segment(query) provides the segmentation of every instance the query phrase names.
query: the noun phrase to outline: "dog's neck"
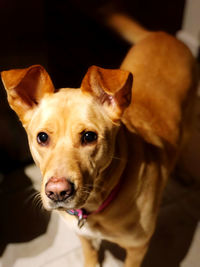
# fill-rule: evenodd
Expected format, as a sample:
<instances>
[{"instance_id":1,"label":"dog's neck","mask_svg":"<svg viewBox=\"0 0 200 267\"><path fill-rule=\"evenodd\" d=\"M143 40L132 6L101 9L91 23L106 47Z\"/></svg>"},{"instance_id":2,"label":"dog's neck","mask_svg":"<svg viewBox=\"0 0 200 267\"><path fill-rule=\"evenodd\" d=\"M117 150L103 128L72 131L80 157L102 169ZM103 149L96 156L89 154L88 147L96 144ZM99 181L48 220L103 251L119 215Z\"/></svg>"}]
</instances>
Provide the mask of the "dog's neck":
<instances>
[{"instance_id":1,"label":"dog's neck","mask_svg":"<svg viewBox=\"0 0 200 267\"><path fill-rule=\"evenodd\" d=\"M95 184L94 192L83 207L87 212L92 213L99 209L100 205L106 201L110 194L119 183L121 183L121 177L125 169L127 161L127 156L128 152L127 149L127 145L125 135L125 131L124 126L121 126L118 132L116 138L116 142L115 151L111 164L107 167L109 168L105 169L101 175L102 178L103 175L103 179L101 178L99 184Z\"/></svg>"}]
</instances>

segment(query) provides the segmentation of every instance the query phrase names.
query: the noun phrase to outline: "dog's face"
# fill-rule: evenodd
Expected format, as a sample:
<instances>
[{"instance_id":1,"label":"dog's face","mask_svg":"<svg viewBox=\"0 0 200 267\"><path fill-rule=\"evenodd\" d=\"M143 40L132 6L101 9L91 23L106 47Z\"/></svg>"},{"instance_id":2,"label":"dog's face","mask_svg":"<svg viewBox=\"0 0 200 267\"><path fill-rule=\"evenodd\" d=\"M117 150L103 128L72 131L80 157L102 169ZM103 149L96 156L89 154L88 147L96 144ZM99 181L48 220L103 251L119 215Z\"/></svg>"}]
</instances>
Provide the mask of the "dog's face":
<instances>
[{"instance_id":1,"label":"dog's face","mask_svg":"<svg viewBox=\"0 0 200 267\"><path fill-rule=\"evenodd\" d=\"M102 111L99 106L94 104L90 96L84 95L80 89L63 89L53 95L50 95L44 98L26 128L28 135L31 152L35 161L41 170L43 178L42 184L41 193L45 207L49 209L58 207L69 208L81 207L87 199L92 189L95 185L95 181L106 167L110 164L114 151L114 145L116 132L118 127L114 125L110 119ZM66 198L65 201L52 201L45 192L46 186L51 177L64 178L68 180L74 188L68 189L76 192L68 192L71 196Z\"/></svg>"},{"instance_id":2,"label":"dog's face","mask_svg":"<svg viewBox=\"0 0 200 267\"><path fill-rule=\"evenodd\" d=\"M7 71L2 73L2 79L8 94L8 99L9 103L19 116L27 132L31 152L36 163L40 168L42 175L41 195L45 208L49 210L54 209L70 209L83 207L87 200L91 195L95 186L102 176L102 174L111 163L115 152L115 141L120 122L121 116L125 108L129 105L131 98L132 77L130 73L122 70L106 70L94 66L89 69L82 82L81 88L77 89L64 88L55 93L51 80L45 70L40 66L33 66L27 69Z\"/></svg>"}]
</instances>

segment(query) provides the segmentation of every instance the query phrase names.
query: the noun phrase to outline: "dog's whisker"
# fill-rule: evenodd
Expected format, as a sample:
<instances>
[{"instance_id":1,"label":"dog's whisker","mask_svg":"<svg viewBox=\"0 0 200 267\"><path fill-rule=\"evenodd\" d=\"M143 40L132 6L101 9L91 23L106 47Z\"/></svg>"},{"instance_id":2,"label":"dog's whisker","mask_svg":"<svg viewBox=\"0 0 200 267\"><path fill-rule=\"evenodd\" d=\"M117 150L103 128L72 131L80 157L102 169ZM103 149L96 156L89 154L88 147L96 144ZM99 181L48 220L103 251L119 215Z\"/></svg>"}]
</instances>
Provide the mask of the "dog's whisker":
<instances>
[{"instance_id":1,"label":"dog's whisker","mask_svg":"<svg viewBox=\"0 0 200 267\"><path fill-rule=\"evenodd\" d=\"M31 193L26 199L24 203L27 204L30 200L33 201L35 197L40 193L36 191L36 192Z\"/></svg>"},{"instance_id":2,"label":"dog's whisker","mask_svg":"<svg viewBox=\"0 0 200 267\"><path fill-rule=\"evenodd\" d=\"M84 187L82 187L82 192L84 192L88 193L86 192L90 193L94 191L104 191L107 189L105 187L98 185L94 185L92 186L92 190L88 190L88 187L86 187L88 185L84 185L86 186Z\"/></svg>"},{"instance_id":3,"label":"dog's whisker","mask_svg":"<svg viewBox=\"0 0 200 267\"><path fill-rule=\"evenodd\" d=\"M43 211L44 211L44 207L42 201L41 196L42 195L38 194L35 199L35 207Z\"/></svg>"},{"instance_id":4,"label":"dog's whisker","mask_svg":"<svg viewBox=\"0 0 200 267\"><path fill-rule=\"evenodd\" d=\"M36 195L33 200L33 203L35 207L37 207L39 202L40 202L40 198L39 195Z\"/></svg>"},{"instance_id":5,"label":"dog's whisker","mask_svg":"<svg viewBox=\"0 0 200 267\"><path fill-rule=\"evenodd\" d=\"M25 200L25 204L30 204L28 205L33 204L30 206L35 206L33 207L37 208L41 210L45 210L44 209L41 196L39 192L37 191L35 192L34 192Z\"/></svg>"},{"instance_id":6,"label":"dog's whisker","mask_svg":"<svg viewBox=\"0 0 200 267\"><path fill-rule=\"evenodd\" d=\"M41 199L40 200L38 203L38 208L42 211L44 211L45 210Z\"/></svg>"},{"instance_id":7,"label":"dog's whisker","mask_svg":"<svg viewBox=\"0 0 200 267\"><path fill-rule=\"evenodd\" d=\"M120 157L113 156L112 159L120 160L121 161L126 160L124 158L120 158Z\"/></svg>"},{"instance_id":8,"label":"dog's whisker","mask_svg":"<svg viewBox=\"0 0 200 267\"><path fill-rule=\"evenodd\" d=\"M86 189L85 190L83 189L80 191L83 193L90 194L91 191L90 191Z\"/></svg>"}]
</instances>

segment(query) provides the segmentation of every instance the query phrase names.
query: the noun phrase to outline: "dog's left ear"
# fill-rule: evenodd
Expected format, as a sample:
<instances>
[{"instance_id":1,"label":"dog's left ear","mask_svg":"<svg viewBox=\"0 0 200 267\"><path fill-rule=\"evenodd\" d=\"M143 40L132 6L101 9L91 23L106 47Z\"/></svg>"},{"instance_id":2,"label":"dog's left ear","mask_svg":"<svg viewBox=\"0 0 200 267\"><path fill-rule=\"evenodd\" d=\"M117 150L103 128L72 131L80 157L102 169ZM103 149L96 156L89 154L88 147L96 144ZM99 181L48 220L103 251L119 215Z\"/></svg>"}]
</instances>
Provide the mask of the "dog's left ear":
<instances>
[{"instance_id":1,"label":"dog's left ear","mask_svg":"<svg viewBox=\"0 0 200 267\"><path fill-rule=\"evenodd\" d=\"M23 124L25 123L25 118L29 112L34 110L40 102L45 94L49 94L54 92L54 87L50 78L47 72L42 66L38 65L33 65L28 68L22 69L16 69L2 72L1 77L5 88L7 92L8 102L12 109L16 112Z\"/></svg>"},{"instance_id":2,"label":"dog's left ear","mask_svg":"<svg viewBox=\"0 0 200 267\"><path fill-rule=\"evenodd\" d=\"M103 105L106 110L113 121L118 121L121 117L124 111L129 105L131 101L132 85L133 81L133 77L130 72L119 69L105 69L95 66L91 66L88 70L82 82L81 88L82 92L90 93L97 101Z\"/></svg>"}]
</instances>

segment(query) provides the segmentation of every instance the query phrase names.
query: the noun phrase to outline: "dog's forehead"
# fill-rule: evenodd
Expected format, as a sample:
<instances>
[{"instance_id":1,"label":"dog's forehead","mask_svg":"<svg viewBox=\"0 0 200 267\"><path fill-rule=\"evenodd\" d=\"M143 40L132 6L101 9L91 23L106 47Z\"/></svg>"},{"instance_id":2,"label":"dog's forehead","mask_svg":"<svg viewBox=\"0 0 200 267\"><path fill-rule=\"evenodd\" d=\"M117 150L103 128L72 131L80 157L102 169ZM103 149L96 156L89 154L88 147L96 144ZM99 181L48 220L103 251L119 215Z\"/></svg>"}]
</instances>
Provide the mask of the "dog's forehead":
<instances>
[{"instance_id":1,"label":"dog's forehead","mask_svg":"<svg viewBox=\"0 0 200 267\"><path fill-rule=\"evenodd\" d=\"M61 116L59 117L68 116L72 116L70 115L76 116L79 114L85 114L89 108L91 104L91 98L87 96L82 93L80 89L69 89L65 88L67 89L61 89L56 93L48 96L43 99L40 106L41 114L48 119L53 116Z\"/></svg>"},{"instance_id":2,"label":"dog's forehead","mask_svg":"<svg viewBox=\"0 0 200 267\"><path fill-rule=\"evenodd\" d=\"M39 127L37 126L54 128L57 124L58 127L63 127L70 123L71 125L83 123L88 124L93 124L98 126L100 121L105 120L104 116L103 111L100 106L96 103L90 95L85 94L79 89L69 89L65 88L56 93L49 95L45 96L32 118L31 128Z\"/></svg>"}]
</instances>

